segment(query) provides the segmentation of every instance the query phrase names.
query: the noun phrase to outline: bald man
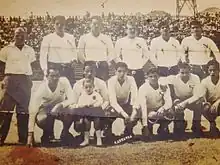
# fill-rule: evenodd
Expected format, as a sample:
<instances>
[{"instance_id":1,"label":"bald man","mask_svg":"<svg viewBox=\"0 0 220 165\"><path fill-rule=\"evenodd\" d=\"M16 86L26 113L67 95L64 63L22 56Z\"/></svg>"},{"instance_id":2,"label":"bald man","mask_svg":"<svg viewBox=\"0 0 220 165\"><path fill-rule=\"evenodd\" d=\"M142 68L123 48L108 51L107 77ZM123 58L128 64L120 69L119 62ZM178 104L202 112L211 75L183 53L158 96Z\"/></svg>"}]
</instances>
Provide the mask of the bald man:
<instances>
[{"instance_id":1,"label":"bald man","mask_svg":"<svg viewBox=\"0 0 220 165\"><path fill-rule=\"evenodd\" d=\"M0 145L3 145L6 138L9 130L13 112L16 106L17 120L19 143L25 144L27 142L28 128L28 122L29 114L28 110L29 102L31 94L32 82L29 76L33 74L32 73L31 63L35 61L35 53L33 49L29 46L25 44L27 34L26 29L20 27L15 30L14 38L14 42L3 48L0 52L0 61L4 62L5 64L4 78L1 85L2 91L4 91L0 106L0 123L2 123L0 127Z\"/></svg>"}]
</instances>

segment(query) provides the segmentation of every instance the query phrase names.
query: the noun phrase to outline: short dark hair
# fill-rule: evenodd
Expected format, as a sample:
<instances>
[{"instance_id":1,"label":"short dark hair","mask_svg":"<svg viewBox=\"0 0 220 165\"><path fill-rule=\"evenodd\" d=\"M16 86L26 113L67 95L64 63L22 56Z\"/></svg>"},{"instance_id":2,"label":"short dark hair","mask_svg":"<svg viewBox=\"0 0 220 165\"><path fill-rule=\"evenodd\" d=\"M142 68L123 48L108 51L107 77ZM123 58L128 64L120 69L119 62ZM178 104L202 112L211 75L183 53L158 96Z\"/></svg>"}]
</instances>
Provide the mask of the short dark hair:
<instances>
[{"instance_id":1,"label":"short dark hair","mask_svg":"<svg viewBox=\"0 0 220 165\"><path fill-rule=\"evenodd\" d=\"M185 69L186 68L191 69L190 65L186 62L179 62L178 64L178 68L181 69Z\"/></svg>"},{"instance_id":2,"label":"short dark hair","mask_svg":"<svg viewBox=\"0 0 220 165\"><path fill-rule=\"evenodd\" d=\"M198 27L202 28L202 23L201 25L200 21L196 20L192 20L194 21L191 21L190 25L192 28L193 24L195 26L200 26Z\"/></svg>"},{"instance_id":3,"label":"short dark hair","mask_svg":"<svg viewBox=\"0 0 220 165\"><path fill-rule=\"evenodd\" d=\"M53 22L54 24L56 20L59 20L65 22L66 21L65 16L59 15L58 15L53 18Z\"/></svg>"},{"instance_id":4,"label":"short dark hair","mask_svg":"<svg viewBox=\"0 0 220 165\"><path fill-rule=\"evenodd\" d=\"M215 66L215 67L218 71L220 67L219 65L220 65L218 61L214 59L212 60L211 60L207 63L206 67L207 69L211 66Z\"/></svg>"},{"instance_id":5,"label":"short dark hair","mask_svg":"<svg viewBox=\"0 0 220 165\"><path fill-rule=\"evenodd\" d=\"M147 77L149 74L154 74L155 73L159 75L159 72L157 67L152 67L148 69L146 73Z\"/></svg>"},{"instance_id":6,"label":"short dark hair","mask_svg":"<svg viewBox=\"0 0 220 165\"><path fill-rule=\"evenodd\" d=\"M116 70L120 67L127 69L128 69L128 65L126 63L122 62L118 62L115 67Z\"/></svg>"}]
</instances>

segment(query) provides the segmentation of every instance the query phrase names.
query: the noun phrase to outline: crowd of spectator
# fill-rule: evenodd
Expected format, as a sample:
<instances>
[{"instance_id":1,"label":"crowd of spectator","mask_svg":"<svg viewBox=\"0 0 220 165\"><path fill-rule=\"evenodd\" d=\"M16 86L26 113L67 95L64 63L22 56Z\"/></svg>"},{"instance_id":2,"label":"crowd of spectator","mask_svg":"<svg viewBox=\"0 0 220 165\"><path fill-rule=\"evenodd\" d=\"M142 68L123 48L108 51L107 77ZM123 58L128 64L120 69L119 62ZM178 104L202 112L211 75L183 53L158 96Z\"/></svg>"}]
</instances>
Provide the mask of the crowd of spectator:
<instances>
[{"instance_id":1,"label":"crowd of spectator","mask_svg":"<svg viewBox=\"0 0 220 165\"><path fill-rule=\"evenodd\" d=\"M127 20L132 19L136 19L138 23L138 30L139 36L144 38L149 46L151 40L156 37L160 35L159 32L160 26L164 24L164 23L169 24L171 31L172 36L176 38L181 42L182 39L190 35L190 23L192 19L196 19L193 17L183 17L177 18L170 16L160 16L138 15L117 15L113 13L109 13L108 15L102 15L103 21L103 32L111 37L114 43L119 38L125 36L125 28ZM20 17L8 17L0 16L0 49L6 45L13 40L13 36L14 28L19 26L23 26L27 28L28 33L28 37L27 44L31 46L35 49L38 60L39 55L40 45L44 36L52 32L53 30L53 22L52 24L53 17L47 13L45 16L38 16L30 15L30 17L24 19ZM210 37L217 45L220 49L220 12L213 15L207 13L205 14L198 14L196 18L202 22L204 35ZM80 37L81 36L89 31L89 23L90 13L88 13L82 17L76 16L72 16L67 18L66 32L73 34L76 39L76 45Z\"/></svg>"}]
</instances>

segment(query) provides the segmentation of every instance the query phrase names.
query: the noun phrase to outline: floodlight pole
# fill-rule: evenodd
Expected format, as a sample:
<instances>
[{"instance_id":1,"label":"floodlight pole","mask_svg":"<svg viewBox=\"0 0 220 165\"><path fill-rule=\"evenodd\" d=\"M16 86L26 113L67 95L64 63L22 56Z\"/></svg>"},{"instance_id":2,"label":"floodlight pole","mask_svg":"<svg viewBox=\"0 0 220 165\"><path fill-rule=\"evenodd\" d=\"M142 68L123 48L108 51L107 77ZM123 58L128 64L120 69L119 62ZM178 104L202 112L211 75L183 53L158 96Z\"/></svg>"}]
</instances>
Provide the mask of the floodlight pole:
<instances>
[{"instance_id":1,"label":"floodlight pole","mask_svg":"<svg viewBox=\"0 0 220 165\"><path fill-rule=\"evenodd\" d=\"M196 17L197 13L198 13L196 0L176 0L176 16L178 19L184 6L188 6L188 7L193 14L194 17Z\"/></svg>"}]
</instances>

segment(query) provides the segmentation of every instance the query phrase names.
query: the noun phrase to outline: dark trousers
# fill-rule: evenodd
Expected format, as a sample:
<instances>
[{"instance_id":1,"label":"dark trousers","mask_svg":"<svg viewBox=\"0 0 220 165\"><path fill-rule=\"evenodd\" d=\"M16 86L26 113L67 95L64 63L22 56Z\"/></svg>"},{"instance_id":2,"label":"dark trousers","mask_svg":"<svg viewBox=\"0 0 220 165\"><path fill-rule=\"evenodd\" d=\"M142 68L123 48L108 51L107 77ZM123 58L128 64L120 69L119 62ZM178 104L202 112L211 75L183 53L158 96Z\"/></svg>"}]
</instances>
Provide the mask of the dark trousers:
<instances>
[{"instance_id":1,"label":"dark trousers","mask_svg":"<svg viewBox=\"0 0 220 165\"><path fill-rule=\"evenodd\" d=\"M86 61L85 65L86 64L92 65L95 69L96 71L96 77L97 77L105 81L107 81L109 78L109 67L107 62L105 61Z\"/></svg>"},{"instance_id":2,"label":"dark trousers","mask_svg":"<svg viewBox=\"0 0 220 165\"><path fill-rule=\"evenodd\" d=\"M166 77L170 75L174 75L178 74L178 66L177 65L170 67L166 67L158 66L159 75L163 77Z\"/></svg>"},{"instance_id":3,"label":"dark trousers","mask_svg":"<svg viewBox=\"0 0 220 165\"><path fill-rule=\"evenodd\" d=\"M5 111L0 113L0 120L1 126L0 131L0 135L3 141L6 139L9 130L13 112L16 106L17 120L19 142L25 143L27 141L28 129L28 123L29 115L28 108L31 94L32 82L29 77L30 76L22 75L7 74L4 79L2 83L2 91L4 91L2 94L1 107L1 111Z\"/></svg>"},{"instance_id":4,"label":"dark trousers","mask_svg":"<svg viewBox=\"0 0 220 165\"><path fill-rule=\"evenodd\" d=\"M128 74L134 77L135 80L138 88L143 84L145 83L145 75L143 69L138 69L134 70L130 69L129 70Z\"/></svg>"},{"instance_id":5,"label":"dark trousers","mask_svg":"<svg viewBox=\"0 0 220 165\"><path fill-rule=\"evenodd\" d=\"M65 77L68 79L72 87L73 87L73 86L75 83L76 82L75 77L75 73L74 64L70 63L58 63L48 62L48 69L54 69L54 68L59 70L60 74L60 76Z\"/></svg>"}]
</instances>

